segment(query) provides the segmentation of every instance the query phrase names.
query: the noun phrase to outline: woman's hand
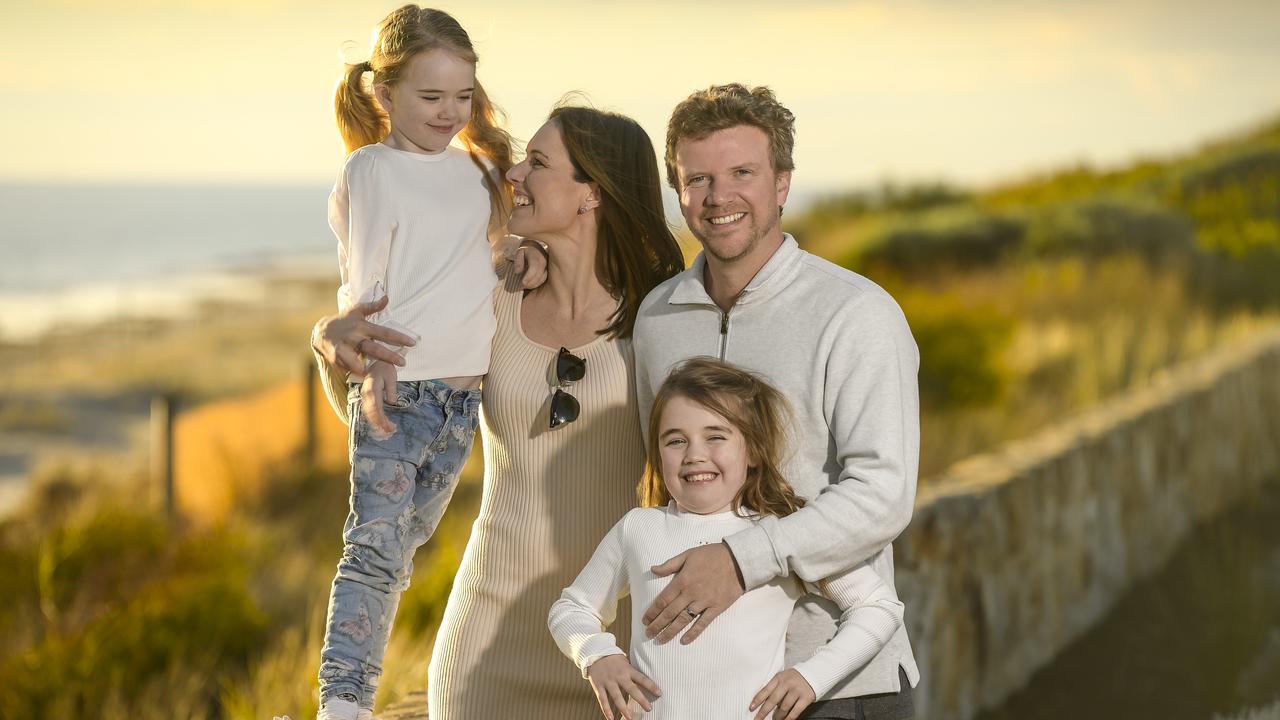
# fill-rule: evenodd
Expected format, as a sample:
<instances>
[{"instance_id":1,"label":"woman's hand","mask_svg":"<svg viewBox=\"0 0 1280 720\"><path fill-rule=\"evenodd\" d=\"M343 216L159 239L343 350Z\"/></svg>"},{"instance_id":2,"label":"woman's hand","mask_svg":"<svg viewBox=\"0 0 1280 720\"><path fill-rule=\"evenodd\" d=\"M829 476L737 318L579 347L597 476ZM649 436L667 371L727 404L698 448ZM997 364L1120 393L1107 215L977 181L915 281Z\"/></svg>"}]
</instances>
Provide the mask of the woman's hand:
<instances>
[{"instance_id":1,"label":"woman's hand","mask_svg":"<svg viewBox=\"0 0 1280 720\"><path fill-rule=\"evenodd\" d=\"M651 679L633 667L625 655L614 654L598 659L587 668L587 676L596 695L599 705L606 720L632 719L628 706L628 696L633 699L647 712L653 710L645 692L655 697L661 696L660 690ZM618 711L615 715L613 707Z\"/></svg>"},{"instance_id":2,"label":"woman's hand","mask_svg":"<svg viewBox=\"0 0 1280 720\"><path fill-rule=\"evenodd\" d=\"M312 345L329 364L362 379L366 374L365 359L379 360L398 366L406 364L403 356L376 341L380 340L394 346L407 347L416 344L413 338L403 333L366 321L366 317L385 308L388 300L385 296L378 301L356 304L344 312L322 318L314 326L311 338Z\"/></svg>"},{"instance_id":3,"label":"woman's hand","mask_svg":"<svg viewBox=\"0 0 1280 720\"><path fill-rule=\"evenodd\" d=\"M816 693L800 673L793 668L789 668L778 673L754 696L749 710L759 709L753 720L764 720L772 711L774 720L793 720L799 716L802 711L816 699Z\"/></svg>"},{"instance_id":4,"label":"woman's hand","mask_svg":"<svg viewBox=\"0 0 1280 720\"><path fill-rule=\"evenodd\" d=\"M366 418L377 433L384 439L394 433L397 427L387 416L384 410L384 403L394 405L397 401L397 372L395 366L381 361L375 361L367 367L367 374L362 383L361 390L361 406Z\"/></svg>"}]
</instances>

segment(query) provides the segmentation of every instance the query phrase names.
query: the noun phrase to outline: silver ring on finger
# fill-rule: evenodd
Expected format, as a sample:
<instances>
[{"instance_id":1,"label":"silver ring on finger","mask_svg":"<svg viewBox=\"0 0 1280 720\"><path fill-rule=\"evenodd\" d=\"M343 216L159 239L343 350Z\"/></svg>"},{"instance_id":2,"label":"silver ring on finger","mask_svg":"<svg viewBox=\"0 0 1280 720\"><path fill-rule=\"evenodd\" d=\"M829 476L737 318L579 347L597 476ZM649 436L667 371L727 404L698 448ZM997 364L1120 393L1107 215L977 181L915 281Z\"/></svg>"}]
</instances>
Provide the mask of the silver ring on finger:
<instances>
[{"instance_id":1,"label":"silver ring on finger","mask_svg":"<svg viewBox=\"0 0 1280 720\"><path fill-rule=\"evenodd\" d=\"M695 619L700 616L701 613L692 610L691 607L687 607L683 612L691 619Z\"/></svg>"}]
</instances>

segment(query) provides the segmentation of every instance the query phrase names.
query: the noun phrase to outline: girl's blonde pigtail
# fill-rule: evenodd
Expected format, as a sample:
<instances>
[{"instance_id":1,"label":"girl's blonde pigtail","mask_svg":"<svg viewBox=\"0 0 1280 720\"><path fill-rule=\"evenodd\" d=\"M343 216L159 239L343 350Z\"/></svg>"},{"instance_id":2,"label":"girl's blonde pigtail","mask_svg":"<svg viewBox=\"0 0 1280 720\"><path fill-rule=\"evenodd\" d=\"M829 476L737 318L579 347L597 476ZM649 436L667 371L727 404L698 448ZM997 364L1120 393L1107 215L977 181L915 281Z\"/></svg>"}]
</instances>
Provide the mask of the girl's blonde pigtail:
<instances>
[{"instance_id":1,"label":"girl's blonde pigtail","mask_svg":"<svg viewBox=\"0 0 1280 720\"><path fill-rule=\"evenodd\" d=\"M387 120L364 81L364 73L371 72L369 63L346 64L346 72L339 80L335 91L334 108L337 125L348 154L361 147L379 142L386 137L388 130Z\"/></svg>"}]
</instances>

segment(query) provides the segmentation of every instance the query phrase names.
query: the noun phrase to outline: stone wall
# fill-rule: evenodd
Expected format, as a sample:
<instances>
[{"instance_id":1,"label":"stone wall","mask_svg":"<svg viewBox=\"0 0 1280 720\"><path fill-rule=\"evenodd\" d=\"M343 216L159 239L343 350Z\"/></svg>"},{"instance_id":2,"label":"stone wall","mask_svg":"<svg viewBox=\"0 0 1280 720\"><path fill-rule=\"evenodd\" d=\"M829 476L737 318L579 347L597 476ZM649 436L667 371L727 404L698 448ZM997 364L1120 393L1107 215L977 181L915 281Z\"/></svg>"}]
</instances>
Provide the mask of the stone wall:
<instances>
[{"instance_id":1,"label":"stone wall","mask_svg":"<svg viewBox=\"0 0 1280 720\"><path fill-rule=\"evenodd\" d=\"M997 705L1104 615L1133 583L1160 568L1191 527L1244 499L1268 478L1280 477L1280 332L1270 332L1164 375L1145 389L1120 397L1034 437L959 463L921 491L914 520L896 544L897 585L907 608L907 625L923 678L916 695L917 717L927 720L968 720L980 709Z\"/></svg>"}]
</instances>

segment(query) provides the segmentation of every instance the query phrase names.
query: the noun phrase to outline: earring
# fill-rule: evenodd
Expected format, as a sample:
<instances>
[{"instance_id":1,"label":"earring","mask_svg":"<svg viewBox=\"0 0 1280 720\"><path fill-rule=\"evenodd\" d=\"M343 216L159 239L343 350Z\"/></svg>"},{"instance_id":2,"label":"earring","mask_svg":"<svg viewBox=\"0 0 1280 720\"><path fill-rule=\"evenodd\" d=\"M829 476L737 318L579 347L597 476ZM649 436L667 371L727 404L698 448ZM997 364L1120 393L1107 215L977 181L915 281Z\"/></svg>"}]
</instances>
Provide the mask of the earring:
<instances>
[{"instance_id":1,"label":"earring","mask_svg":"<svg viewBox=\"0 0 1280 720\"><path fill-rule=\"evenodd\" d=\"M589 209L588 210L587 206L583 205L577 211L577 215L582 215L587 213Z\"/></svg>"}]
</instances>

